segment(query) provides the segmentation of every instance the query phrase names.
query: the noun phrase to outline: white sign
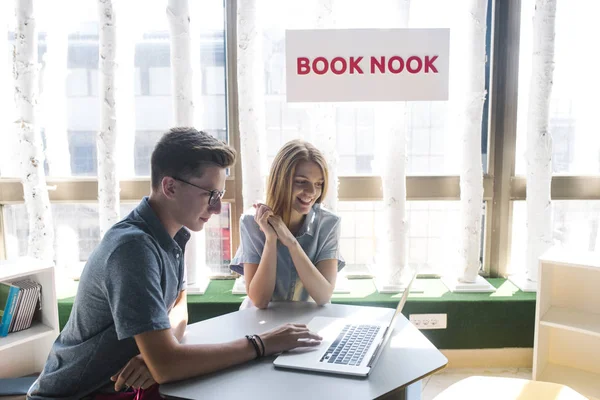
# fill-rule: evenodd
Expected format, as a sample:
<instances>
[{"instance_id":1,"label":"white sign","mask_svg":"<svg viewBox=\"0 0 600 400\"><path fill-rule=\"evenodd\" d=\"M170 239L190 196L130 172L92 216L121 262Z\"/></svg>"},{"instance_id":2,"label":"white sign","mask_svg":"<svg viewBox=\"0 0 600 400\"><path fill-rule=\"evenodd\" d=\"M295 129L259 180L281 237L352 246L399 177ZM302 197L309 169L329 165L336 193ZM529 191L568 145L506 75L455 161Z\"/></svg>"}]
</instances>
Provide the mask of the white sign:
<instances>
[{"instance_id":1,"label":"white sign","mask_svg":"<svg viewBox=\"0 0 600 400\"><path fill-rule=\"evenodd\" d=\"M448 99L449 65L449 29L356 29L352 30L286 30L286 82L288 102L337 102L360 101L423 101Z\"/></svg>"}]
</instances>

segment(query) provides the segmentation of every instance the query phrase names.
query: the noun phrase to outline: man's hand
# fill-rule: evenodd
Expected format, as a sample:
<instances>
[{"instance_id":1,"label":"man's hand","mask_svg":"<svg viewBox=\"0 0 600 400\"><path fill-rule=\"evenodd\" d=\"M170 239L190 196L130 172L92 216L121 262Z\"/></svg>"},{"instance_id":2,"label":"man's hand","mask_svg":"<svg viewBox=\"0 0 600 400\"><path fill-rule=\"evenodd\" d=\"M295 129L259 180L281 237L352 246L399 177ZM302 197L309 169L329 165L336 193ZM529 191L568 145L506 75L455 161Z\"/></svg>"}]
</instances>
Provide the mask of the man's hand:
<instances>
[{"instance_id":1,"label":"man's hand","mask_svg":"<svg viewBox=\"0 0 600 400\"><path fill-rule=\"evenodd\" d=\"M120 391L125 387L132 387L136 389L146 389L156 383L145 363L141 355L137 355L130 360L120 371L111 377L111 380L115 382L115 391Z\"/></svg>"},{"instance_id":2,"label":"man's hand","mask_svg":"<svg viewBox=\"0 0 600 400\"><path fill-rule=\"evenodd\" d=\"M287 324L259 335L263 342L265 347L265 355L270 355L300 347L314 347L319 345L322 341L322 337L310 331L306 325L302 324Z\"/></svg>"}]
</instances>

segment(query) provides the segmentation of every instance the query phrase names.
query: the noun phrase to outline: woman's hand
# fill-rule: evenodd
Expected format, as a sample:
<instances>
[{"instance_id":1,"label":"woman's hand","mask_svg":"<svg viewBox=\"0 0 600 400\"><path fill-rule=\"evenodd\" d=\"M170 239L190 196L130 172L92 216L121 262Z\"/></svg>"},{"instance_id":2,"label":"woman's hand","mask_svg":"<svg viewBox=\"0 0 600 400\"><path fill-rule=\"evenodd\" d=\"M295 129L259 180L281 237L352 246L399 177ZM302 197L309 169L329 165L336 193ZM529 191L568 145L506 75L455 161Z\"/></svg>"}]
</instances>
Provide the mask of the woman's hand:
<instances>
[{"instance_id":1,"label":"woman's hand","mask_svg":"<svg viewBox=\"0 0 600 400\"><path fill-rule=\"evenodd\" d=\"M276 233L278 238L282 244L289 248L297 243L297 241L295 237L288 228L280 217L275 215L271 215L268 219L268 221L271 225Z\"/></svg>"},{"instance_id":2,"label":"woman's hand","mask_svg":"<svg viewBox=\"0 0 600 400\"><path fill-rule=\"evenodd\" d=\"M267 205L260 203L258 203L253 205L256 211L254 218L261 230L265 235L267 240L277 240L277 233L269 223L269 218L274 215L271 209Z\"/></svg>"}]
</instances>

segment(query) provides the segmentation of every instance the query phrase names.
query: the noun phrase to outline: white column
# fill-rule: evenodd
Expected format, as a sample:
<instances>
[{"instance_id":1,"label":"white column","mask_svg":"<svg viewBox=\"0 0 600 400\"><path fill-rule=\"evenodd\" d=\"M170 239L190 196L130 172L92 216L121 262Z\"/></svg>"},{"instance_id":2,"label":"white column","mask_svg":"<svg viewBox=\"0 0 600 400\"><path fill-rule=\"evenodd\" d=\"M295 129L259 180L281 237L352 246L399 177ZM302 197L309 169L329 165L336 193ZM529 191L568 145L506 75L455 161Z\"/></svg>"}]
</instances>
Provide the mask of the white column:
<instances>
[{"instance_id":1,"label":"white column","mask_svg":"<svg viewBox=\"0 0 600 400\"><path fill-rule=\"evenodd\" d=\"M375 112L375 170L382 178L383 208L378 220L377 239L377 247L375 261L376 285L380 293L391 293L404 291L412 273L407 263L408 243L408 226L406 218L406 180L407 158L406 131L406 118L407 108L405 102L391 102L377 105ZM401 1L387 1L384 9L378 10L390 26L382 25L388 28L408 28L410 5L410 0Z\"/></svg>"},{"instance_id":2,"label":"white column","mask_svg":"<svg viewBox=\"0 0 600 400\"><path fill-rule=\"evenodd\" d=\"M47 48L44 58L44 65L41 80L41 121L40 126L44 126L46 139L46 155L48 162L50 176L65 177L71 176L71 167L67 125L67 96L66 89L68 50L68 24L61 18L69 4L64 0L56 0L50 7L48 3L44 4L48 28L46 34L46 42Z\"/></svg>"},{"instance_id":3,"label":"white column","mask_svg":"<svg viewBox=\"0 0 600 400\"><path fill-rule=\"evenodd\" d=\"M186 126L191 127L194 123L194 110L191 57L190 20L188 0L169 0L166 12L169 23L171 48L170 46L172 78L172 90L174 113L174 121L177 126Z\"/></svg>"},{"instance_id":4,"label":"white column","mask_svg":"<svg viewBox=\"0 0 600 400\"><path fill-rule=\"evenodd\" d=\"M242 182L243 212L249 210L256 201L266 201L265 186L269 168L267 164L267 149L265 105L265 89L263 35L261 27L261 11L260 0L239 0L237 4L237 63L240 151L242 167ZM234 293L245 293L245 281L243 275L236 280L234 287Z\"/></svg>"},{"instance_id":5,"label":"white column","mask_svg":"<svg viewBox=\"0 0 600 400\"><path fill-rule=\"evenodd\" d=\"M455 83L452 87L450 98L450 106L453 132L458 132L462 139L461 153L460 188L461 193L460 208L460 233L458 253L449 257L454 267L444 278L444 282L452 292L494 292L495 288L478 274L481 264L480 260L481 248L483 192L483 173L481 151L481 131L483 107L486 95L485 86L485 67L486 55L485 51L487 0L471 0L457 3L456 7L460 9L457 13L458 17L454 22L451 38L452 58L452 76Z\"/></svg>"},{"instance_id":6,"label":"white column","mask_svg":"<svg viewBox=\"0 0 600 400\"><path fill-rule=\"evenodd\" d=\"M537 0L533 18L533 47L531 76L529 84L529 98L527 144L526 154L527 164L527 237L526 270L525 279L514 278L513 282L523 290L536 291L537 286L538 258L552 246L552 217L551 194L552 164L552 138L548 128L549 120L549 109L552 87L554 63L556 0Z\"/></svg>"},{"instance_id":7,"label":"white column","mask_svg":"<svg viewBox=\"0 0 600 400\"><path fill-rule=\"evenodd\" d=\"M37 74L38 70L37 49L37 31L32 0L16 0L17 38L15 42L14 56L15 99L17 110L16 131L19 137L20 147L21 172L25 201L29 217L29 234L28 255L34 257L46 260L54 260L54 234L52 217L44 169L44 158L39 130L36 129L35 112L37 100Z\"/></svg>"},{"instance_id":8,"label":"white column","mask_svg":"<svg viewBox=\"0 0 600 400\"><path fill-rule=\"evenodd\" d=\"M315 146L323 152L328 165L329 174L328 185L328 191L323 201L324 206L334 212L337 212L339 198L338 193L339 186L338 171L337 133L336 114L336 103L317 103L307 110L309 111L311 140ZM336 25L335 21L334 0L314 0L314 14L317 20L312 24L318 29L335 29ZM343 270L337 276L334 293L349 293L349 283Z\"/></svg>"},{"instance_id":9,"label":"white column","mask_svg":"<svg viewBox=\"0 0 600 400\"><path fill-rule=\"evenodd\" d=\"M239 124L242 170L242 185L244 211L248 210L257 201L265 201L265 181L268 169L267 162L266 139L264 67L263 52L263 34L260 21L261 9L259 0L239 0L237 6L237 65Z\"/></svg>"},{"instance_id":10,"label":"white column","mask_svg":"<svg viewBox=\"0 0 600 400\"><path fill-rule=\"evenodd\" d=\"M98 189L100 234L102 238L107 230L119 220L120 188L116 170L117 164L116 143L117 139L116 86L116 49L117 45L116 28L117 24L116 11L111 0L98 0L98 12L100 28L99 43L99 103L101 110L101 116L100 129L97 136Z\"/></svg>"},{"instance_id":11,"label":"white column","mask_svg":"<svg viewBox=\"0 0 600 400\"><path fill-rule=\"evenodd\" d=\"M0 1L0 37L4 39L0 41L0 109L5 113L0 120L0 141L2 144L0 147L0 176L7 177L14 177L21 176L18 167L18 163L11 161L19 157L18 150L18 138L13 129L12 123L15 119L15 110L13 98L14 89L10 79L11 75L9 64L9 47L6 39L8 32L8 17L14 15L14 10L10 7L11 3L4 1Z\"/></svg>"},{"instance_id":12,"label":"white column","mask_svg":"<svg viewBox=\"0 0 600 400\"><path fill-rule=\"evenodd\" d=\"M381 214L378 219L376 256L375 260L376 283L379 293L391 293L403 291L408 283L408 263L407 259L408 247L408 226L406 212L406 180L407 158L406 133L406 116L407 108L405 103L396 102L377 106L375 117L376 151L374 168L381 177L382 181L383 203Z\"/></svg>"},{"instance_id":13,"label":"white column","mask_svg":"<svg viewBox=\"0 0 600 400\"><path fill-rule=\"evenodd\" d=\"M335 212L337 210L339 181L337 168L338 164L337 140L336 108L335 103L315 103L309 110L310 124L313 144L324 153L329 169L329 185L328 192L324 200L324 206ZM335 29L334 12L334 0L314 0L316 21L312 24L317 29Z\"/></svg>"},{"instance_id":14,"label":"white column","mask_svg":"<svg viewBox=\"0 0 600 400\"><path fill-rule=\"evenodd\" d=\"M194 93L194 82L193 75L190 27L191 23L188 0L169 0L166 11L170 29L172 90L175 126L195 127L195 122L200 123L202 121L195 121L195 112L194 95L200 98L200 93ZM209 282L206 264L205 241L205 231L193 232L186 247L185 264L187 269L188 293L203 294L208 286Z\"/></svg>"},{"instance_id":15,"label":"white column","mask_svg":"<svg viewBox=\"0 0 600 400\"><path fill-rule=\"evenodd\" d=\"M192 1L190 4L190 24L189 28L190 36L190 55L192 74L192 90L194 110L193 115L194 126L204 129L208 126L210 119L205 117L204 110L204 104L202 84L203 80L203 76L201 54L201 27L200 23L204 14L207 12L205 2Z\"/></svg>"}]
</instances>

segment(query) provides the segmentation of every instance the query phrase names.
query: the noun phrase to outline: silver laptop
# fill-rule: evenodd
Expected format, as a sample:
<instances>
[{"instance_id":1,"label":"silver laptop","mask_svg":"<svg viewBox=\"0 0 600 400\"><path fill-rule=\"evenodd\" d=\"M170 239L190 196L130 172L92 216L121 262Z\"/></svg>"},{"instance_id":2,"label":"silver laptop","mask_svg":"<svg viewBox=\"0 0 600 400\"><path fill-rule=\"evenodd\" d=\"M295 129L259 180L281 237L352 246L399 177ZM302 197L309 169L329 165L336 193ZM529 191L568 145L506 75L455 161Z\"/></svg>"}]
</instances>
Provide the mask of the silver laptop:
<instances>
[{"instance_id":1,"label":"silver laptop","mask_svg":"<svg viewBox=\"0 0 600 400\"><path fill-rule=\"evenodd\" d=\"M388 321L370 321L366 318L357 320L356 318L314 317L308 324L309 329L323 337L321 345L315 348L302 348L283 353L275 359L274 364L277 367L358 376L368 376L374 366L392 333L398 316L401 312L406 302L412 284L415 278L416 272L412 277L409 284L405 289L392 318Z\"/></svg>"}]
</instances>

